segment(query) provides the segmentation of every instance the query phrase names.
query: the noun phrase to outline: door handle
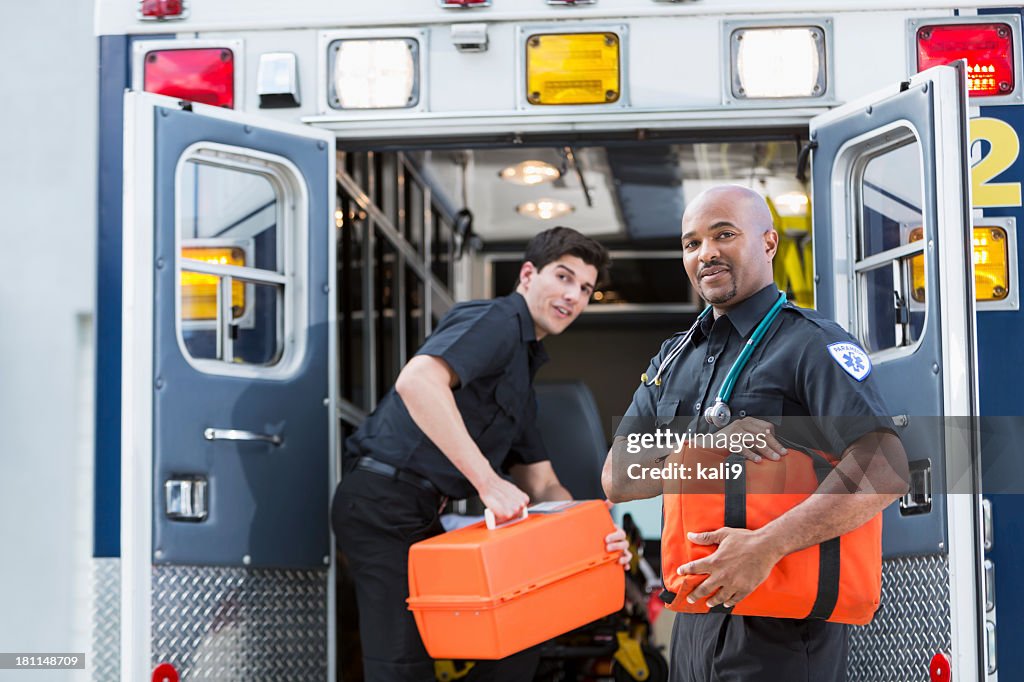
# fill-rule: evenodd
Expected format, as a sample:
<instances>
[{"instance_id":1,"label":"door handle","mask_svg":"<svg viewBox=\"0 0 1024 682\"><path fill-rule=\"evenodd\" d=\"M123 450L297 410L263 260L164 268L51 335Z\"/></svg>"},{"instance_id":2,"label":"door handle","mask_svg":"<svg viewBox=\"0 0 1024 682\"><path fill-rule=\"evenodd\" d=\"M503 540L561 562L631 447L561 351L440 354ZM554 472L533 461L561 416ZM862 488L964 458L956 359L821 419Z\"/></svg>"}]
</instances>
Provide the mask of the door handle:
<instances>
[{"instance_id":1,"label":"door handle","mask_svg":"<svg viewBox=\"0 0 1024 682\"><path fill-rule=\"evenodd\" d=\"M211 441L216 440L241 441L256 441L269 443L276 447L283 444L283 439L280 435L274 434L263 434L250 431L231 429L206 428L204 431L204 438Z\"/></svg>"}]
</instances>

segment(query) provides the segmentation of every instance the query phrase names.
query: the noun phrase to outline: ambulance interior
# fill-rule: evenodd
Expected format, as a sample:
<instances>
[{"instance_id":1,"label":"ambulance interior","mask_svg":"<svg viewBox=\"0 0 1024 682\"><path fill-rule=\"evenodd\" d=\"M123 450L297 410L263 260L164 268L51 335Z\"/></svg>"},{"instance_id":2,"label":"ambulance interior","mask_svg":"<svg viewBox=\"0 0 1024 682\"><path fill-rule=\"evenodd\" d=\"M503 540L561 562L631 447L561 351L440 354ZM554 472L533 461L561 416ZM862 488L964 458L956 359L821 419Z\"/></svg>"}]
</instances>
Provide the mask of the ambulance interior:
<instances>
[{"instance_id":1,"label":"ambulance interior","mask_svg":"<svg viewBox=\"0 0 1024 682\"><path fill-rule=\"evenodd\" d=\"M612 251L610 280L599 287L586 311L562 336L544 339L551 360L537 375L538 382L583 380L595 397L605 438L610 442L614 417L622 415L649 360L666 337L687 327L703 305L692 290L682 266L679 223L687 201L712 185L735 183L753 188L770 199L779 217L786 243L800 247L795 254L810 274L810 209L806 187L796 176L802 140L797 132L757 138L719 136L717 140L609 141L602 144L531 145L504 148L423 149L399 154L420 171L435 203L452 217L467 209L472 217L472 253L465 278L467 297L503 296L513 290L526 241L544 228L566 225L600 241ZM382 204L391 203L385 178L396 163L393 152L339 153L339 172L343 169ZM341 329L343 396L362 408L365 381L356 362L345 362L345 329ZM397 367L378 354L380 391L389 387ZM343 228L339 234L344 249L347 236ZM371 183L366 169L377 168ZM410 207L420 199L405 198ZM358 218L358 207L347 212Z\"/></svg>"}]
</instances>

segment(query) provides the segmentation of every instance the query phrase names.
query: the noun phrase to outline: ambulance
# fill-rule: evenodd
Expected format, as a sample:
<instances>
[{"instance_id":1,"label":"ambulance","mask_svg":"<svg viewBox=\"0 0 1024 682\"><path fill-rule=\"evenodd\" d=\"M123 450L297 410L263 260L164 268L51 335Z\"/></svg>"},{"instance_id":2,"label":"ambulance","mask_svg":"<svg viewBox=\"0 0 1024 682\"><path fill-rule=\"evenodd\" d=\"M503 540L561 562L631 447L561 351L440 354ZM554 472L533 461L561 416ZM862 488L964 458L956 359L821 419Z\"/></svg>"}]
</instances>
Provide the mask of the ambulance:
<instances>
[{"instance_id":1,"label":"ambulance","mask_svg":"<svg viewBox=\"0 0 1024 682\"><path fill-rule=\"evenodd\" d=\"M775 279L794 301L830 315L859 339L903 434L911 465L911 492L884 512L883 603L871 625L854 630L848 666L850 681L1015 680L1024 669L1020 529L1024 470L1015 448L1024 374L1017 220L1022 218L1020 139L1024 127L1021 10L998 2L737 0L291 0L98 0L95 23L100 52L94 536L96 680L341 680L356 643L339 628L350 608L329 523L330 495L341 476L341 444L394 382L398 371L454 302L511 292L525 240L548 225L567 224L610 246L614 273L568 333L545 341L553 360L537 381L577 381L590 386L606 441L661 340L689 326L703 305L683 274L677 230L684 205L705 187L728 182L753 187L769 200L782 238ZM655 546L660 532L655 512L643 533ZM617 670L615 679L649 679L643 670Z\"/></svg>"}]
</instances>

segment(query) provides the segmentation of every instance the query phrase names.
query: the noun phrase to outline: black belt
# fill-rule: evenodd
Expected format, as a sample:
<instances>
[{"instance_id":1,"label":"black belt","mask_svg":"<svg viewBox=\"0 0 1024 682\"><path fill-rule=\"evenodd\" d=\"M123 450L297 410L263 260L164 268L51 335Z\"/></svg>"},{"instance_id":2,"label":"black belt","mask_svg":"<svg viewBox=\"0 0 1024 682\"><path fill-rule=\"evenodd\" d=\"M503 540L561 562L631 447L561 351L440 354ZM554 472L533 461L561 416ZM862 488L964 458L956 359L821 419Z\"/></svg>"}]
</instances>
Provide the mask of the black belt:
<instances>
[{"instance_id":1,"label":"black belt","mask_svg":"<svg viewBox=\"0 0 1024 682\"><path fill-rule=\"evenodd\" d=\"M428 479L418 474L405 470L400 469L392 465L367 456L361 456L356 461L356 468L364 470L396 480L411 484L437 494L441 494L436 486Z\"/></svg>"}]
</instances>

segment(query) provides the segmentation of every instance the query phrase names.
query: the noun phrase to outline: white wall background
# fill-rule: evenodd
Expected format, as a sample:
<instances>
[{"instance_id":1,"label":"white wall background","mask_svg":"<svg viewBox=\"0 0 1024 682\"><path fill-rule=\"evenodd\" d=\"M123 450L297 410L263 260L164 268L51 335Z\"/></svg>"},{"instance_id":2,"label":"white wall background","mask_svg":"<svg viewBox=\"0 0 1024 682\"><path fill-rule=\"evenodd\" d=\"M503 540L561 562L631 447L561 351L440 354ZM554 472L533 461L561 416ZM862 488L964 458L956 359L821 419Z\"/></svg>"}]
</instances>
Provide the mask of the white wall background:
<instances>
[{"instance_id":1,"label":"white wall background","mask_svg":"<svg viewBox=\"0 0 1024 682\"><path fill-rule=\"evenodd\" d=\"M0 89L4 92L0 109L0 336L0 652L86 652L89 648L90 559L92 550L92 444L93 328L96 227L97 45L92 26L93 3L87 0L64 0L58 3L4 2L4 18L0 25ZM0 671L1 680L87 680L88 671L46 672Z\"/></svg>"}]
</instances>

